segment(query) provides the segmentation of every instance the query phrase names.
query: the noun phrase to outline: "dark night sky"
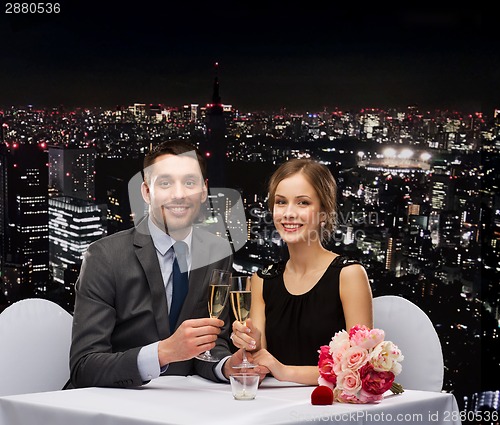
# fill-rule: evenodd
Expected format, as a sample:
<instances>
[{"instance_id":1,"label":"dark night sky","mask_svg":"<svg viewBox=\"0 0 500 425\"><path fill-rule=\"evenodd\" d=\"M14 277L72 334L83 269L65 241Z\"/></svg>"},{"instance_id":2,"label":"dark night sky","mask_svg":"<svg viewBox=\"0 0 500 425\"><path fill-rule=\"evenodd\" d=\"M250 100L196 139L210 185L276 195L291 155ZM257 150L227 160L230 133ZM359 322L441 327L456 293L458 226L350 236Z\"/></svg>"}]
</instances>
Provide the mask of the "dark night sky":
<instances>
[{"instance_id":1,"label":"dark night sky","mask_svg":"<svg viewBox=\"0 0 500 425\"><path fill-rule=\"evenodd\" d=\"M344 6L324 5L314 2L258 4L252 1L242 5L227 1L204 2L202 6L187 2L132 2L99 2L89 0L84 2L62 1L59 15L1 15L0 34L2 56L0 60L0 106L27 104L57 106L112 106L137 102L177 105L190 102L203 104L210 100L214 61L220 61L221 100L243 110L287 108L292 111L319 110L323 108L402 107L417 103L424 108L456 109L466 112L482 110L489 113L493 107L500 107L499 51L480 14L469 6L438 10L422 6L418 9L397 10L376 4Z\"/></svg>"}]
</instances>

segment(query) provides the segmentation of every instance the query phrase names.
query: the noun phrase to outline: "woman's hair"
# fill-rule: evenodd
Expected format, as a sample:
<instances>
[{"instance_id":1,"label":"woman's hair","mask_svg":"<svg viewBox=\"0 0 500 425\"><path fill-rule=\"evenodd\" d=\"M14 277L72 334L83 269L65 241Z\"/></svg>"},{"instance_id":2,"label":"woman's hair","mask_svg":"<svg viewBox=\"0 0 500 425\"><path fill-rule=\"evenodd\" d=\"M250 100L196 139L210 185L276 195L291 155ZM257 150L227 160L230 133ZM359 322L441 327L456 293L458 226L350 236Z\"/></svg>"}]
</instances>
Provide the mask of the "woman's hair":
<instances>
[{"instance_id":1,"label":"woman's hair","mask_svg":"<svg viewBox=\"0 0 500 425\"><path fill-rule=\"evenodd\" d=\"M277 186L281 181L298 173L302 173L315 190L319 198L321 206L321 210L324 214L324 226L321 227L321 241L325 242L332 236L337 224L337 184L330 170L324 165L311 159L292 159L279 166L270 179L268 187L269 195L268 204L270 211L273 211Z\"/></svg>"}]
</instances>

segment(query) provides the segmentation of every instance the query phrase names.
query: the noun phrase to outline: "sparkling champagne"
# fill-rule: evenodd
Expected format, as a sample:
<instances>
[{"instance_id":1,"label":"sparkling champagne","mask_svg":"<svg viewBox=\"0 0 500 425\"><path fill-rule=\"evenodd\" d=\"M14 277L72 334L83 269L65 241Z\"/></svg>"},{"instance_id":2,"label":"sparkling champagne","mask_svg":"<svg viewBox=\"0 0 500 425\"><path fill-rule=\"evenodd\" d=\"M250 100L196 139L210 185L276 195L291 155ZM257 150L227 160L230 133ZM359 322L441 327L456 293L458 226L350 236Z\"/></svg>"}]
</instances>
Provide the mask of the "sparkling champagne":
<instances>
[{"instance_id":1,"label":"sparkling champagne","mask_svg":"<svg viewBox=\"0 0 500 425\"><path fill-rule=\"evenodd\" d=\"M230 287L229 285L222 285L216 284L209 286L209 295L208 306L209 314L211 318L218 318L224 308L226 304Z\"/></svg>"},{"instance_id":2,"label":"sparkling champagne","mask_svg":"<svg viewBox=\"0 0 500 425\"><path fill-rule=\"evenodd\" d=\"M236 319L242 323L244 323L248 317L250 312L251 300L251 291L231 291L230 294L233 311Z\"/></svg>"}]
</instances>

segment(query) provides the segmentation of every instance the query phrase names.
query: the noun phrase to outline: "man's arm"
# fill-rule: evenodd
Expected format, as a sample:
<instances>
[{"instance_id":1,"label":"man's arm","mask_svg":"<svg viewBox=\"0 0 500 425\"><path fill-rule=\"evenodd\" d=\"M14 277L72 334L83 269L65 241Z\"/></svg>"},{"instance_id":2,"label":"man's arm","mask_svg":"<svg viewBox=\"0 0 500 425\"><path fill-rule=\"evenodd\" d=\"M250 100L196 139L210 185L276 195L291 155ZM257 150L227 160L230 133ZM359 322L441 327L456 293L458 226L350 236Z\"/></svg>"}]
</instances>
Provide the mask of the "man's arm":
<instances>
[{"instance_id":1,"label":"man's arm","mask_svg":"<svg viewBox=\"0 0 500 425\"><path fill-rule=\"evenodd\" d=\"M113 352L112 337L116 324L116 282L113 258L109 254L114 251L104 243L94 243L89 248L84 258L76 288L76 295L70 358L71 381L75 387L98 386L125 387L138 386L143 384L137 366L137 358L140 346L119 352Z\"/></svg>"}]
</instances>

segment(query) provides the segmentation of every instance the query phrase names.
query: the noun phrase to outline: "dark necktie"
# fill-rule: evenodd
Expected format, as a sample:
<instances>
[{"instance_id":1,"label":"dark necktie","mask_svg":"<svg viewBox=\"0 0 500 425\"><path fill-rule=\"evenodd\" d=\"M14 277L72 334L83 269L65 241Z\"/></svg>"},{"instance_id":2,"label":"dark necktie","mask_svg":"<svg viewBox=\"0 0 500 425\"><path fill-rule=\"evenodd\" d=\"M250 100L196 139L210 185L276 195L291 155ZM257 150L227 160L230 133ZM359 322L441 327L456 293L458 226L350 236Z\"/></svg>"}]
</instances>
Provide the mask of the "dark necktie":
<instances>
[{"instance_id":1,"label":"dark necktie","mask_svg":"<svg viewBox=\"0 0 500 425\"><path fill-rule=\"evenodd\" d=\"M171 332L173 333L183 304L188 291L189 284L188 280L187 261L186 257L188 248L185 242L179 241L174 244L173 248L175 253L175 258L173 264L172 274L173 288L171 305L169 314L170 328Z\"/></svg>"}]
</instances>

